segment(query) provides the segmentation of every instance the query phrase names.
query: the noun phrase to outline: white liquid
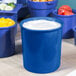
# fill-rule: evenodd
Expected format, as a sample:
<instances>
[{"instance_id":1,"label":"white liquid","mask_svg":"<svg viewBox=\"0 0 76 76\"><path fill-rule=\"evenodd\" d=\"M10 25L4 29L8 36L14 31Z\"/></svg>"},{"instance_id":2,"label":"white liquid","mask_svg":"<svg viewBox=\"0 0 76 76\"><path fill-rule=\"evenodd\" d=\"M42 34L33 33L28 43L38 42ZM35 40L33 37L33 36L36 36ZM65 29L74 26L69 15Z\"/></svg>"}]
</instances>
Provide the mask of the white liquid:
<instances>
[{"instance_id":1,"label":"white liquid","mask_svg":"<svg viewBox=\"0 0 76 76\"><path fill-rule=\"evenodd\" d=\"M9 3L14 2L12 3L17 3L17 0L1 0L5 3Z\"/></svg>"},{"instance_id":2,"label":"white liquid","mask_svg":"<svg viewBox=\"0 0 76 76\"><path fill-rule=\"evenodd\" d=\"M24 23L23 26L25 28L33 30L49 30L56 29L62 26L61 25L61 24L57 22L53 21L45 20L32 20L34 21L29 21Z\"/></svg>"}]
</instances>

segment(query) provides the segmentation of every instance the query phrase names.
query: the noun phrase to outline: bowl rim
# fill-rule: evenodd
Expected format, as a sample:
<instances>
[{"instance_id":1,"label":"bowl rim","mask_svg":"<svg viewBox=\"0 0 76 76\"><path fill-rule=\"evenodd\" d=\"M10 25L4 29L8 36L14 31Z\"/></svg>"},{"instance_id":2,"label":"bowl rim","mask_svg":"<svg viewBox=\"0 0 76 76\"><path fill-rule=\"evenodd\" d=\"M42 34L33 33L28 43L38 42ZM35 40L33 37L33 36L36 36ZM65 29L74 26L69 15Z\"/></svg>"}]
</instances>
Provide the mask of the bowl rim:
<instances>
[{"instance_id":1,"label":"bowl rim","mask_svg":"<svg viewBox=\"0 0 76 76\"><path fill-rule=\"evenodd\" d=\"M71 10L74 12L74 15L58 15L57 13L58 9L56 9L53 11L53 15L60 17L65 17L63 18L67 17L66 18L75 16L76 14L76 10L74 9Z\"/></svg>"},{"instance_id":2,"label":"bowl rim","mask_svg":"<svg viewBox=\"0 0 76 76\"><path fill-rule=\"evenodd\" d=\"M20 22L20 27L29 31L40 32L45 32L54 31L58 30L63 27L63 21L62 20L50 17L33 17L31 18L25 19ZM32 20L40 20L41 19L52 21L55 21L61 24L62 25L58 28L46 30L35 30L27 28L24 28L23 25L24 23Z\"/></svg>"}]
</instances>

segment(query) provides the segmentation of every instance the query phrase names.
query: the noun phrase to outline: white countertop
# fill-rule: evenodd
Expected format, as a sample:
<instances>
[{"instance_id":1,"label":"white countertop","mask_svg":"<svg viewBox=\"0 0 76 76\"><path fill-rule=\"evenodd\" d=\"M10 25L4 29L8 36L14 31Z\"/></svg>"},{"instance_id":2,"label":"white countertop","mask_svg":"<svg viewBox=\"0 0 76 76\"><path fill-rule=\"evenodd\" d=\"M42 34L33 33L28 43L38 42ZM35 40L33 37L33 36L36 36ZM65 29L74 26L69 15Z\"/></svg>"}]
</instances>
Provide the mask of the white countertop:
<instances>
[{"instance_id":1,"label":"white countertop","mask_svg":"<svg viewBox=\"0 0 76 76\"><path fill-rule=\"evenodd\" d=\"M68 42L63 42L62 47L62 55L61 64L60 68L56 71L52 73L46 74L37 74L29 72L23 68L23 62L22 64L23 60L22 62L22 56L21 52L16 52L18 53L12 56L7 58L0 58L0 76L68 76L66 75L75 70L76 70L76 46L75 46L72 44L66 43ZM20 48L22 47L20 47L21 45L21 41L17 40L16 42L16 46ZM21 49L17 50L20 51L20 50Z\"/></svg>"}]
</instances>

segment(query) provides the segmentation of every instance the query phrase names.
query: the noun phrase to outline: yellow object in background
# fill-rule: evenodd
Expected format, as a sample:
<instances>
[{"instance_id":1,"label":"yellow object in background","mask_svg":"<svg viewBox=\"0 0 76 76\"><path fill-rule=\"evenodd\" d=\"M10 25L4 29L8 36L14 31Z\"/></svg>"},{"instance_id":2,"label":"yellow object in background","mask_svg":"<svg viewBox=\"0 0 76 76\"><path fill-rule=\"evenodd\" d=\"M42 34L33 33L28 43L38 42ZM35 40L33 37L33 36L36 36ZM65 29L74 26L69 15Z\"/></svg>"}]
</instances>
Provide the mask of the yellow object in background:
<instances>
[{"instance_id":1,"label":"yellow object in background","mask_svg":"<svg viewBox=\"0 0 76 76\"><path fill-rule=\"evenodd\" d=\"M40 0L40 2L47 2L47 0Z\"/></svg>"},{"instance_id":2,"label":"yellow object in background","mask_svg":"<svg viewBox=\"0 0 76 76\"><path fill-rule=\"evenodd\" d=\"M16 23L12 20L13 19L7 18L2 17L1 19L0 17L0 27L7 27L12 26Z\"/></svg>"},{"instance_id":3,"label":"yellow object in background","mask_svg":"<svg viewBox=\"0 0 76 76\"><path fill-rule=\"evenodd\" d=\"M50 1L55 1L53 0L47 0Z\"/></svg>"},{"instance_id":4,"label":"yellow object in background","mask_svg":"<svg viewBox=\"0 0 76 76\"><path fill-rule=\"evenodd\" d=\"M33 0L31 1L38 2L39 2L39 0Z\"/></svg>"}]
</instances>

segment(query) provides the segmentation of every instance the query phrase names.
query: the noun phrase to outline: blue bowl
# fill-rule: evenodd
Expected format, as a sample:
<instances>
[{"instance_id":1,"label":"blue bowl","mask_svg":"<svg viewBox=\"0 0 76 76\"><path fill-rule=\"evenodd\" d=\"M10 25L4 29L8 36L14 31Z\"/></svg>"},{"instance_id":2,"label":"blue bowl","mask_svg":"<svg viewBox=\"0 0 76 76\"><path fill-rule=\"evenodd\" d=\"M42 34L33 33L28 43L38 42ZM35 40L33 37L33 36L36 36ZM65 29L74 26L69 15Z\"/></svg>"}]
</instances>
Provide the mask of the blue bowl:
<instances>
[{"instance_id":1,"label":"blue bowl","mask_svg":"<svg viewBox=\"0 0 76 76\"><path fill-rule=\"evenodd\" d=\"M4 17L4 18L10 18L13 20L17 23L18 15L17 15L19 11L22 8L22 4L16 4L16 7L14 8L14 10L11 11L4 11L4 10L0 10L0 19L1 17ZM17 33L17 26L15 27L15 33ZM16 24L16 25L18 25Z\"/></svg>"},{"instance_id":2,"label":"blue bowl","mask_svg":"<svg viewBox=\"0 0 76 76\"><path fill-rule=\"evenodd\" d=\"M27 5L30 13L32 17L44 17L49 16L52 11L56 8L58 1L59 0L53 0L55 1L43 2L38 2L28 1Z\"/></svg>"},{"instance_id":3,"label":"blue bowl","mask_svg":"<svg viewBox=\"0 0 76 76\"><path fill-rule=\"evenodd\" d=\"M15 33L16 25L13 26L0 28L0 58L7 57L8 57L14 54L15 52Z\"/></svg>"},{"instance_id":4,"label":"blue bowl","mask_svg":"<svg viewBox=\"0 0 76 76\"><path fill-rule=\"evenodd\" d=\"M46 17L36 17L34 18L30 18L23 20L20 24L21 29L22 41L23 57L24 68L31 72L38 73L47 73L52 72L58 69L60 65L61 52L61 48L62 34L62 25L63 25L62 21L61 21L57 19ZM59 22L61 25L61 27L56 29L50 30L31 30L23 27L24 22L36 20L39 20L42 19L53 21Z\"/></svg>"},{"instance_id":5,"label":"blue bowl","mask_svg":"<svg viewBox=\"0 0 76 76\"><path fill-rule=\"evenodd\" d=\"M53 13L52 17L53 16L55 18L62 20L64 22L63 29L63 38L66 39L74 37L73 30L72 29L74 25L75 27L76 24L76 11L74 9L73 11L75 14L73 15L68 16L64 15L58 15L58 11L57 13L58 10L54 10Z\"/></svg>"}]
</instances>

